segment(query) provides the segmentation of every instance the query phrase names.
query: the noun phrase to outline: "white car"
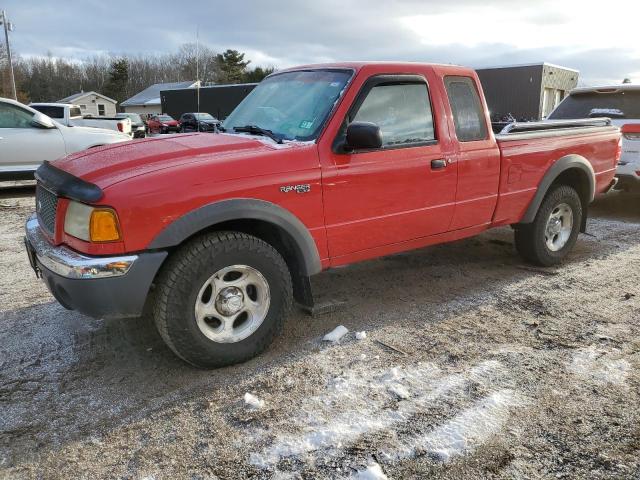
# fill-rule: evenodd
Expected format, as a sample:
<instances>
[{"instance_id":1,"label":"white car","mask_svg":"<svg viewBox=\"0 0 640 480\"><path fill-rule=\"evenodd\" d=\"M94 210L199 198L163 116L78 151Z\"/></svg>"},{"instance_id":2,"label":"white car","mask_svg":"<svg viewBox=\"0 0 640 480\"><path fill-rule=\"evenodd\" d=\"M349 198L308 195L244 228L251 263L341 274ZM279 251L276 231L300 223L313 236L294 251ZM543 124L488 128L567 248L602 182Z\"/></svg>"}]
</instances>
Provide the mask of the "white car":
<instances>
[{"instance_id":1,"label":"white car","mask_svg":"<svg viewBox=\"0 0 640 480\"><path fill-rule=\"evenodd\" d=\"M108 144L130 141L131 137L126 134L104 129L85 127L68 127L60 124L38 111L13 100L0 97L0 180L11 180L33 178L33 173L43 161L47 160L51 161L69 154L85 149Z\"/></svg>"},{"instance_id":2,"label":"white car","mask_svg":"<svg viewBox=\"0 0 640 480\"><path fill-rule=\"evenodd\" d=\"M640 84L622 84L599 87L583 87L574 89L556 108L549 116L549 120L569 119L593 117L609 117L614 125L619 126L622 130L622 153L616 175L619 179L616 189L620 190L640 192Z\"/></svg>"}]
</instances>

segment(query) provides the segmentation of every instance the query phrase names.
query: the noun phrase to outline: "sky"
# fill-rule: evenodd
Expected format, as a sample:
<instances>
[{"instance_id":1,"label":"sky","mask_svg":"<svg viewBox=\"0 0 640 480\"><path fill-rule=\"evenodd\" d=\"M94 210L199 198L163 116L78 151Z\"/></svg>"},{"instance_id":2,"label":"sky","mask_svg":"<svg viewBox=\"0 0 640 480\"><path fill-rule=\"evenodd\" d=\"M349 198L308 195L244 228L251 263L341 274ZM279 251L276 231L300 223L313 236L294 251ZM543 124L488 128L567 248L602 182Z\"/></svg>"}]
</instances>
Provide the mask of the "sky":
<instances>
[{"instance_id":1,"label":"sky","mask_svg":"<svg viewBox=\"0 0 640 480\"><path fill-rule=\"evenodd\" d=\"M200 42L218 51L232 48L245 52L252 65L284 67L311 63L356 60L386 60L455 63L477 68L497 65L548 62L580 70L580 85L619 83L626 77L640 84L640 0L618 0L610 3L603 0L386 0L326 0L318 1L290 0L194 1L42 0L0 0L0 4L15 27L10 39L13 50L23 56L48 54L78 60L100 53L117 54L166 53L176 51L181 44L195 41L197 29Z\"/></svg>"}]
</instances>

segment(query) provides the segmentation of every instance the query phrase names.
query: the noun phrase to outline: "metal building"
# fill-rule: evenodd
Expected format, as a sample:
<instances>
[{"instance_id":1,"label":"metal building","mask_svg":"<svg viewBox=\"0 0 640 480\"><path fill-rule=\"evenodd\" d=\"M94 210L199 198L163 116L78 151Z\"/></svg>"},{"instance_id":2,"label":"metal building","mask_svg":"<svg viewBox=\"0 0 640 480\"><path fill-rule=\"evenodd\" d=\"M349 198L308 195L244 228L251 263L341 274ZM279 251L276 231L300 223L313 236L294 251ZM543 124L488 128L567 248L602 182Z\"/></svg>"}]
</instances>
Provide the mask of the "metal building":
<instances>
[{"instance_id":1,"label":"metal building","mask_svg":"<svg viewBox=\"0 0 640 480\"><path fill-rule=\"evenodd\" d=\"M532 121L544 119L578 83L579 71L572 69L547 63L530 64L481 68L476 70L483 87L493 122L506 122L513 119L520 121Z\"/></svg>"},{"instance_id":2,"label":"metal building","mask_svg":"<svg viewBox=\"0 0 640 480\"><path fill-rule=\"evenodd\" d=\"M160 92L160 98L162 106L162 111L177 119L184 113L191 112L197 112L208 113L220 120L224 120L235 108L255 87L258 83L250 83L246 84L235 84L219 85L203 87L199 89L199 111L198 108L198 88L187 88L168 90L164 90Z\"/></svg>"}]
</instances>

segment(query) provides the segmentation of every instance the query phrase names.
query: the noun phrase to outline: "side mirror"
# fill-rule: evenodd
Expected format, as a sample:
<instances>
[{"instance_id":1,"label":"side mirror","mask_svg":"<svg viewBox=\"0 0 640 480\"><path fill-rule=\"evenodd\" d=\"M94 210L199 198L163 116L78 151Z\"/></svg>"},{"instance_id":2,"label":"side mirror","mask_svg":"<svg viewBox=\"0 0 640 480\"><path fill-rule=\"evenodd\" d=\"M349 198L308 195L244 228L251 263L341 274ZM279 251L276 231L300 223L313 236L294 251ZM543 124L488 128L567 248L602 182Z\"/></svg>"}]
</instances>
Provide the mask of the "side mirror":
<instances>
[{"instance_id":1,"label":"side mirror","mask_svg":"<svg viewBox=\"0 0 640 480\"><path fill-rule=\"evenodd\" d=\"M378 149L382 147L382 138L380 128L375 124L367 122L353 122L348 125L346 133L346 143L345 147L349 150L368 149Z\"/></svg>"},{"instance_id":2,"label":"side mirror","mask_svg":"<svg viewBox=\"0 0 640 480\"><path fill-rule=\"evenodd\" d=\"M39 112L32 117L32 121L35 126L42 128L50 129L55 128L55 125L51 119L47 116Z\"/></svg>"}]
</instances>

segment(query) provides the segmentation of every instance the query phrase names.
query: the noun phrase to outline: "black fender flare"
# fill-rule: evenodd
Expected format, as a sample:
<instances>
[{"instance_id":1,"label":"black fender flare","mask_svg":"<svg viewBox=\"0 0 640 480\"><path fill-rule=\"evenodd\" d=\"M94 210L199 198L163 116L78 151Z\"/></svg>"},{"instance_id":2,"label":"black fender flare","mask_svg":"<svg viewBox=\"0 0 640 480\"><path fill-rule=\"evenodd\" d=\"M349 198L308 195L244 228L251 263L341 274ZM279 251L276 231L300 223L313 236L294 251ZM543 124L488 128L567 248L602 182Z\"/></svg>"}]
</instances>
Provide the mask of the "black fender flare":
<instances>
[{"instance_id":1,"label":"black fender flare","mask_svg":"<svg viewBox=\"0 0 640 480\"><path fill-rule=\"evenodd\" d=\"M322 270L320 258L316 244L308 229L297 217L287 210L271 202L256 199L236 198L211 203L198 208L175 220L161 231L148 246L149 249L163 249L176 246L195 234L214 225L229 221L242 220L259 220L275 225L288 234L296 249L305 276L310 276L318 273Z\"/></svg>"},{"instance_id":2,"label":"black fender flare","mask_svg":"<svg viewBox=\"0 0 640 480\"><path fill-rule=\"evenodd\" d=\"M560 158L548 169L539 185L536 193L529 205L520 223L532 223L534 220L540 206L550 187L561 174L570 169L578 169L585 173L588 183L588 197L586 200L587 205L593 201L595 197L596 180L593 168L589 162L582 156L575 154L571 154Z\"/></svg>"}]
</instances>

